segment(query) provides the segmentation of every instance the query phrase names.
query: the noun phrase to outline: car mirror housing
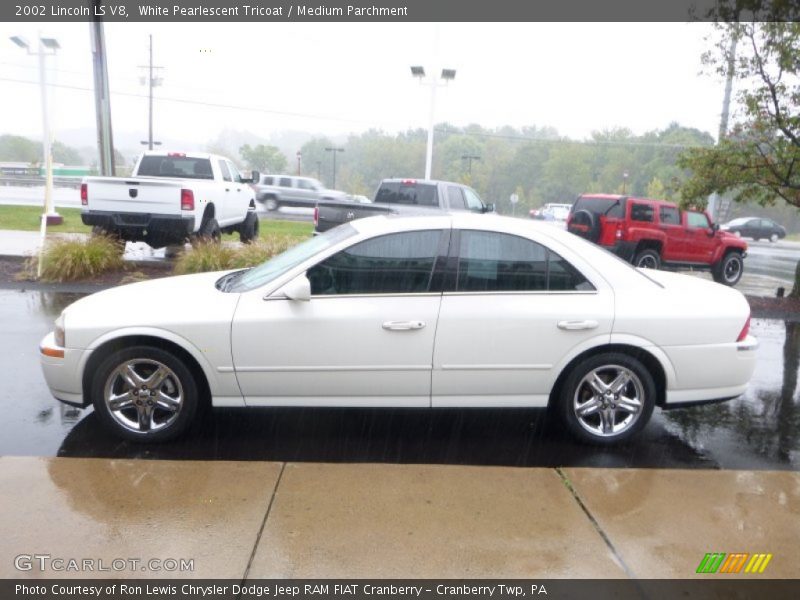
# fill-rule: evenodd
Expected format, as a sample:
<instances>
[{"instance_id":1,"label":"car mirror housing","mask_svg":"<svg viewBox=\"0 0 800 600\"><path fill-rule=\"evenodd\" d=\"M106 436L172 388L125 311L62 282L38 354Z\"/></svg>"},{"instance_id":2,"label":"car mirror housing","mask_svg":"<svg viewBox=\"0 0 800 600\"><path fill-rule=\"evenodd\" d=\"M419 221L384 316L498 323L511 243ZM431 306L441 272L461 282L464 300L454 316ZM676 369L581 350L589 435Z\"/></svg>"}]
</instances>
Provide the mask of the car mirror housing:
<instances>
[{"instance_id":1,"label":"car mirror housing","mask_svg":"<svg viewBox=\"0 0 800 600\"><path fill-rule=\"evenodd\" d=\"M485 205L484 210L483 212L487 213L491 213L495 212L496 208L494 203L490 203Z\"/></svg>"},{"instance_id":2,"label":"car mirror housing","mask_svg":"<svg viewBox=\"0 0 800 600\"><path fill-rule=\"evenodd\" d=\"M308 278L304 273L283 286L281 290L281 294L290 300L297 301L310 301L311 297L311 286Z\"/></svg>"}]
</instances>

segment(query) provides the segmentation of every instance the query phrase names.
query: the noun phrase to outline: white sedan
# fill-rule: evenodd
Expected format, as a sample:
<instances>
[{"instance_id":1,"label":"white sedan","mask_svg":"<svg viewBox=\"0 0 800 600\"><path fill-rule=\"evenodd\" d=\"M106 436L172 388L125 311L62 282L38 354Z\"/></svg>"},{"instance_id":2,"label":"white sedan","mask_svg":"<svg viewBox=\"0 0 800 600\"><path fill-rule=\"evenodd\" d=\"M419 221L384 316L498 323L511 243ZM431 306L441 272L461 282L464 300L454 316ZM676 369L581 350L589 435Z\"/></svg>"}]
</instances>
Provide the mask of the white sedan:
<instances>
[{"instance_id":1,"label":"white sedan","mask_svg":"<svg viewBox=\"0 0 800 600\"><path fill-rule=\"evenodd\" d=\"M93 405L102 422L126 439L161 442L183 432L202 404L225 407L278 406L417 407L548 407L558 413L571 432L583 440L603 444L626 440L644 427L656 405L665 408L733 398L743 393L755 368L757 341L749 333L749 305L739 291L690 276L633 268L604 250L554 227L496 216L468 214L401 218L377 217L352 222L308 240L250 270L166 278L123 286L88 296L67 307L41 345L41 359L47 384L57 399L79 406Z\"/></svg>"}]
</instances>

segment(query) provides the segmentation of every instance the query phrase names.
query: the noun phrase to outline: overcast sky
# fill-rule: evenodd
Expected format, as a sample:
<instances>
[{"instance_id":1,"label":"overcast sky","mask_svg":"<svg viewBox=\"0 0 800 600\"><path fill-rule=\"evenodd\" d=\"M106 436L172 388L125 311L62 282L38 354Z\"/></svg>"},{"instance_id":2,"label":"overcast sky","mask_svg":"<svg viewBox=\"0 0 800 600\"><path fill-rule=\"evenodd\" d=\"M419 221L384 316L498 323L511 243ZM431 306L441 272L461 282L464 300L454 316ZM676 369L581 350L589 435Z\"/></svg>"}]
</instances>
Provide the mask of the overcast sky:
<instances>
[{"instance_id":1,"label":"overcast sky","mask_svg":"<svg viewBox=\"0 0 800 600\"><path fill-rule=\"evenodd\" d=\"M147 134L147 100L122 94L146 94L139 80L147 60L148 33L154 35L155 63L162 66L163 86L157 89L155 136L192 140L201 146L227 128L248 129L263 137L284 129L336 134L377 128L392 132L412 127L427 127L430 93L410 76L409 65L420 64L428 69L456 68L456 80L438 94L436 119L457 124L554 126L562 134L581 140L595 130L624 126L638 133L667 126L672 120L716 134L723 91L720 79L701 74L700 57L711 25L703 23L553 24L329 24L315 23L257 24L198 24L106 23L114 131ZM43 35L57 38L62 48L52 66L51 80L59 84L92 89L89 24L4 24L0 24L0 82L4 107L0 114L0 132L40 137L41 115L38 86L9 80L38 81L37 61L7 40L12 35L22 35L32 42L40 29ZM59 88L54 93L56 138L59 130L95 126L92 92ZM256 110L202 106L166 100L170 98L252 108Z\"/></svg>"}]
</instances>

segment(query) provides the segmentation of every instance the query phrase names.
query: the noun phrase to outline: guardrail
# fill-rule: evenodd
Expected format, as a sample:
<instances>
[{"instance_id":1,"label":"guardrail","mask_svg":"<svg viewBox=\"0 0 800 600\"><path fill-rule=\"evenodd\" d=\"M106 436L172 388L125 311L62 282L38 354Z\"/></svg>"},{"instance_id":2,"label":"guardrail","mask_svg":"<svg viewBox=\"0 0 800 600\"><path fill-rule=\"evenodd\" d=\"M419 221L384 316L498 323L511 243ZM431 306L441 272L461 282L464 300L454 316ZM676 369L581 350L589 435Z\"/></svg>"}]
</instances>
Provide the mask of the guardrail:
<instances>
[{"instance_id":1,"label":"guardrail","mask_svg":"<svg viewBox=\"0 0 800 600\"><path fill-rule=\"evenodd\" d=\"M41 187L45 186L45 177L41 176L2 176L0 179L0 186ZM82 177L78 176L60 176L52 178L54 187L63 187L76 189L80 187Z\"/></svg>"}]
</instances>

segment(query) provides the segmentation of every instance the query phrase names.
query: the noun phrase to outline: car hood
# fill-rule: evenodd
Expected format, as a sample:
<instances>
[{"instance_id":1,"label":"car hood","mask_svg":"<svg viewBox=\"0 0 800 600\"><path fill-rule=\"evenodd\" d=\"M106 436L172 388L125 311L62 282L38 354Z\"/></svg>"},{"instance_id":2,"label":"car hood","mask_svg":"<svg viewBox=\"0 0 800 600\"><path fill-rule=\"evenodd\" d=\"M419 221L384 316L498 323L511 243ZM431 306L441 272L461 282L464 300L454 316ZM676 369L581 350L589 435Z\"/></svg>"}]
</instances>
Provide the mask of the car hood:
<instances>
[{"instance_id":1,"label":"car hood","mask_svg":"<svg viewBox=\"0 0 800 600\"><path fill-rule=\"evenodd\" d=\"M215 282L226 272L215 272L157 279L117 287L93 294L70 305L64 310L65 326L68 332L68 345L75 347L72 342L88 343L87 339L111 330L123 328L153 328L175 331L196 325L203 326L221 322L231 322L240 294L222 292L215 287ZM79 334L81 330L88 332L86 337Z\"/></svg>"}]
</instances>

